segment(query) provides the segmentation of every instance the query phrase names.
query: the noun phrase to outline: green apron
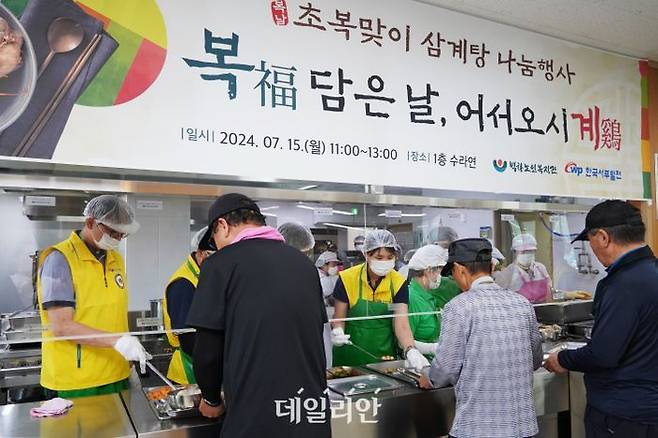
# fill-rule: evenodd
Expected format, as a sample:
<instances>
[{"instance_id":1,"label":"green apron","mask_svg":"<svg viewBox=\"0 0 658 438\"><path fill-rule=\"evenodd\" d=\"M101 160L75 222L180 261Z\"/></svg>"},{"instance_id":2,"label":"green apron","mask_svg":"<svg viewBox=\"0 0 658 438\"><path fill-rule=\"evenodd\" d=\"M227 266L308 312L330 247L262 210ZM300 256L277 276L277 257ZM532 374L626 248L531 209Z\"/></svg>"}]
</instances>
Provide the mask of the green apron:
<instances>
[{"instance_id":1,"label":"green apron","mask_svg":"<svg viewBox=\"0 0 658 438\"><path fill-rule=\"evenodd\" d=\"M409 316L409 321L413 336L416 341L427 343L434 343L438 341L440 330L440 315L421 315L417 316ZM423 289L416 279L412 279L409 283L409 313L431 312L436 311L435 299L430 292ZM434 355L426 355L427 359L432 359Z\"/></svg>"},{"instance_id":2,"label":"green apron","mask_svg":"<svg viewBox=\"0 0 658 438\"><path fill-rule=\"evenodd\" d=\"M442 277L441 282L438 288L429 291L434 299L435 309L441 311L448 302L461 293L461 290L454 280L449 277ZM439 331L441 324L441 315L438 315Z\"/></svg>"},{"instance_id":3,"label":"green apron","mask_svg":"<svg viewBox=\"0 0 658 438\"><path fill-rule=\"evenodd\" d=\"M117 382L112 383L95 387L73 390L56 391L58 397L67 399L81 397L104 395L116 393L129 389L130 385L128 379L124 379Z\"/></svg>"},{"instance_id":4,"label":"green apron","mask_svg":"<svg viewBox=\"0 0 658 438\"><path fill-rule=\"evenodd\" d=\"M345 325L345 333L351 335L350 341L377 357L395 355L395 345L392 318L386 318L376 319L353 321L347 321ZM389 303L375 302L363 299L362 281L363 271L366 265L364 263L359 275L359 292L358 299L354 306L350 308L347 314L348 318L385 315L389 314ZM371 363L378 362L375 358L350 345L346 345L333 348L333 366L359 366ZM391 303L393 303L393 282L391 278L390 283Z\"/></svg>"}]
</instances>

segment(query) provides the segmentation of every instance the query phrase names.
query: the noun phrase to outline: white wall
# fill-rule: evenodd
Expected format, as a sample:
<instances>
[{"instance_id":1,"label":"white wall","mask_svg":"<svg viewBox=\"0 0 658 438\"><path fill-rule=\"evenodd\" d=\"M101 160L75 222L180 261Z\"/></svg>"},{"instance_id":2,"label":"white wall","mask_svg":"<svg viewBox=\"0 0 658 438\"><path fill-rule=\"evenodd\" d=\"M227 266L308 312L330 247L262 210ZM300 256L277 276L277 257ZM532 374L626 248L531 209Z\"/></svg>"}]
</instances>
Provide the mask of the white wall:
<instances>
[{"instance_id":1,"label":"white wall","mask_svg":"<svg viewBox=\"0 0 658 438\"><path fill-rule=\"evenodd\" d=\"M186 197L163 197L139 195L130 195L127 200L135 210L137 220L141 226L139 231L126 240L126 264L130 298L129 305L129 310L140 310L149 309L149 300L163 298L164 289L170 276L183 261L191 251L190 244L190 199ZM149 200L162 201L162 210L146 210L137 208L137 200Z\"/></svg>"}]
</instances>

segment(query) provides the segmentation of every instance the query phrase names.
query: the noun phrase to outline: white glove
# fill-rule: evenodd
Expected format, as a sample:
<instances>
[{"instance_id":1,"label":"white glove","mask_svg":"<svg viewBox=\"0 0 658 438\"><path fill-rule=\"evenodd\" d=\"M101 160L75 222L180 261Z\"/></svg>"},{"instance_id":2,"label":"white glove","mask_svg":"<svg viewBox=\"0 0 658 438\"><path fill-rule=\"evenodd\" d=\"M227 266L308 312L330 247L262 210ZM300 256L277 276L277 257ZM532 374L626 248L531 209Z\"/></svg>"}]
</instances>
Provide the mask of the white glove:
<instances>
[{"instance_id":1,"label":"white glove","mask_svg":"<svg viewBox=\"0 0 658 438\"><path fill-rule=\"evenodd\" d=\"M423 356L419 350L415 348L412 348L407 351L406 356L406 364L410 367L420 371L425 367L430 366L429 360Z\"/></svg>"},{"instance_id":2,"label":"white glove","mask_svg":"<svg viewBox=\"0 0 658 438\"><path fill-rule=\"evenodd\" d=\"M337 327L332 330L331 335L331 340L333 345L338 347L346 345L351 344L350 339L351 335L345 335L343 327Z\"/></svg>"},{"instance_id":3,"label":"white glove","mask_svg":"<svg viewBox=\"0 0 658 438\"><path fill-rule=\"evenodd\" d=\"M421 354L426 355L431 354L435 354L437 349L437 343L428 343L417 341L415 341L415 347Z\"/></svg>"},{"instance_id":4,"label":"white glove","mask_svg":"<svg viewBox=\"0 0 658 438\"><path fill-rule=\"evenodd\" d=\"M140 365L140 369L142 374L146 372L146 361L152 359L152 357L144 348L136 337L128 335L123 335L118 339L114 345L114 349L120 353L127 361L138 361Z\"/></svg>"}]
</instances>

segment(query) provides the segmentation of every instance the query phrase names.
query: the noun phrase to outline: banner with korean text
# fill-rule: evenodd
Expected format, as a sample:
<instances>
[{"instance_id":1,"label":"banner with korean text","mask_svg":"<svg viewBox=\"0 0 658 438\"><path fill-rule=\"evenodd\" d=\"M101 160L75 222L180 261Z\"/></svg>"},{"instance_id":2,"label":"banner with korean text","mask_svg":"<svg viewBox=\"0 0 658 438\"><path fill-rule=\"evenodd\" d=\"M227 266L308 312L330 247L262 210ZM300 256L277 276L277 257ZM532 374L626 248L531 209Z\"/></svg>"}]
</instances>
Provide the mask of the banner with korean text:
<instances>
[{"instance_id":1,"label":"banner with korean text","mask_svg":"<svg viewBox=\"0 0 658 438\"><path fill-rule=\"evenodd\" d=\"M105 0L12 0L0 9L9 25L0 53L12 48L21 58L0 57L0 146L3 161L30 160L104 167L247 177L339 182L487 192L635 199L650 197L643 171L642 112L642 62L412 1L254 0L250 2L150 0L120 2ZM49 57L48 33L54 24L80 28L80 43L70 51Z\"/></svg>"}]
</instances>

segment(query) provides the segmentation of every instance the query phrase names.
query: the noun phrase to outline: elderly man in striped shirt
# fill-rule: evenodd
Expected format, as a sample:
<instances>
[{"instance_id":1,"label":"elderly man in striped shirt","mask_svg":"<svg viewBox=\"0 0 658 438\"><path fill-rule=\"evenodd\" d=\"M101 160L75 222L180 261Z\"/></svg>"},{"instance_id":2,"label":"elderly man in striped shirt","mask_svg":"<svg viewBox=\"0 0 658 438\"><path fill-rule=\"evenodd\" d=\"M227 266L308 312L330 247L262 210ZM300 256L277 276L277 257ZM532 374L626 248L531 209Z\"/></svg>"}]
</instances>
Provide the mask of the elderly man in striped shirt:
<instances>
[{"instance_id":1,"label":"elderly man in striped shirt","mask_svg":"<svg viewBox=\"0 0 658 438\"><path fill-rule=\"evenodd\" d=\"M522 438L534 436L538 431L533 394L533 371L541 367L542 357L541 337L532 305L522 295L499 287L491 277L491 244L485 239L463 239L451 243L447 269L452 269L452 276L464 292L450 301L443 310L441 334L435 358L430 367L425 368L421 384L426 388L454 385L456 397L456 415L451 431L451 438Z\"/></svg>"}]
</instances>

